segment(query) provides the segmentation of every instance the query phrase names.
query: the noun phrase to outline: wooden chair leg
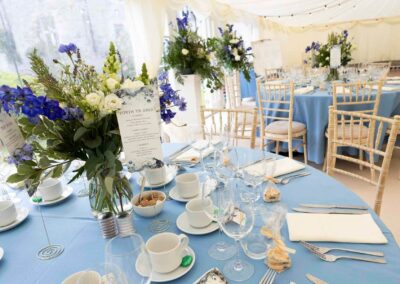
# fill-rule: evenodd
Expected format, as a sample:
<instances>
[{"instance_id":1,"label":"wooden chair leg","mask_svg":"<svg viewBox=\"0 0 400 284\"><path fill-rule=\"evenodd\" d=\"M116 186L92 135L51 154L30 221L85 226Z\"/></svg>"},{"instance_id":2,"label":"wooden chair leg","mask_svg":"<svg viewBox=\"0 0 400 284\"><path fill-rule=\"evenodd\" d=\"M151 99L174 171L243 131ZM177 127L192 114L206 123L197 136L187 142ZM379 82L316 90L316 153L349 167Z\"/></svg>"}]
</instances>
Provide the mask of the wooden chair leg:
<instances>
[{"instance_id":1,"label":"wooden chair leg","mask_svg":"<svg viewBox=\"0 0 400 284\"><path fill-rule=\"evenodd\" d=\"M293 150L292 141L293 140L289 139L288 144L289 158L292 159L293 159Z\"/></svg>"},{"instance_id":2,"label":"wooden chair leg","mask_svg":"<svg viewBox=\"0 0 400 284\"><path fill-rule=\"evenodd\" d=\"M307 150L307 137L306 135L308 134L304 134L303 137L303 144L304 158L304 162L307 166L308 163Z\"/></svg>"},{"instance_id":3,"label":"wooden chair leg","mask_svg":"<svg viewBox=\"0 0 400 284\"><path fill-rule=\"evenodd\" d=\"M363 154L364 154L362 150L359 150L359 158L362 162L363 160ZM363 170L363 166L361 165L359 165L359 169L362 170Z\"/></svg>"}]
</instances>

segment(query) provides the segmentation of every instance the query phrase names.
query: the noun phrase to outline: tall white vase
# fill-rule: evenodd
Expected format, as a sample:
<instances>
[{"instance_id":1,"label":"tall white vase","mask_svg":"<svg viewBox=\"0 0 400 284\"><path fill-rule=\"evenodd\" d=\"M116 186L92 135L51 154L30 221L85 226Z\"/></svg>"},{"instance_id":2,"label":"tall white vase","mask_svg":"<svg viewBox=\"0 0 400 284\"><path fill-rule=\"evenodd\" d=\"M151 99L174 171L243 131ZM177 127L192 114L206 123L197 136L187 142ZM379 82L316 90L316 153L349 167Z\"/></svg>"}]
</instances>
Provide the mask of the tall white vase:
<instances>
[{"instance_id":1,"label":"tall white vase","mask_svg":"<svg viewBox=\"0 0 400 284\"><path fill-rule=\"evenodd\" d=\"M183 85L175 81L175 90L179 90L179 95L185 99L187 103L186 111L177 111L177 113L173 120L175 124L163 124L163 133L167 135L169 142L181 142L187 140L187 136L189 132L188 128L192 125L197 124L197 125L201 124L201 114L200 112L203 101L201 93L201 81L200 76L196 75L185 75L183 77L184 81ZM181 126L186 124L187 126Z\"/></svg>"}]
</instances>

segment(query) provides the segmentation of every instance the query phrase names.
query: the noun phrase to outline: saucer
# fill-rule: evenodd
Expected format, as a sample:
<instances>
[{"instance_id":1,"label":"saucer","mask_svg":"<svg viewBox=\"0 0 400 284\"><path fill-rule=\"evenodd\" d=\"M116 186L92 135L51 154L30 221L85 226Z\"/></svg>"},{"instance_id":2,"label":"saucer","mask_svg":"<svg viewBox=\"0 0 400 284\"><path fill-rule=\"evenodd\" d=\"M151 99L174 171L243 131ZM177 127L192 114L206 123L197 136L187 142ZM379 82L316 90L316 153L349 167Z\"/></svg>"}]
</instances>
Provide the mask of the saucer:
<instances>
[{"instance_id":1,"label":"saucer","mask_svg":"<svg viewBox=\"0 0 400 284\"><path fill-rule=\"evenodd\" d=\"M28 208L23 207L15 209L17 210L17 216L16 220L12 223L8 225L0 227L0 232L5 231L11 229L15 227L21 223L26 219L29 214L29 212Z\"/></svg>"},{"instance_id":2,"label":"saucer","mask_svg":"<svg viewBox=\"0 0 400 284\"><path fill-rule=\"evenodd\" d=\"M169 196L170 198L179 202L183 202L185 203L193 199L197 198L201 198L202 194L201 190L202 190L203 187L201 183L200 185L200 193L192 197L188 198L181 197L178 192L176 186L173 187L169 192ZM206 190L206 195L208 195L209 194L211 190L209 189Z\"/></svg>"},{"instance_id":3,"label":"saucer","mask_svg":"<svg viewBox=\"0 0 400 284\"><path fill-rule=\"evenodd\" d=\"M177 279L181 277L191 270L195 262L195 254L192 248L188 247L186 250L187 254L192 256L192 263L187 267L179 267L173 271L168 273L161 273L153 272L152 274L151 281L154 282L166 282L171 281ZM142 255L139 255L138 259L135 266L137 271L139 274L144 276L147 274L146 267L143 266L142 261Z\"/></svg>"},{"instance_id":4,"label":"saucer","mask_svg":"<svg viewBox=\"0 0 400 284\"><path fill-rule=\"evenodd\" d=\"M42 205L42 206L51 205L58 203L64 200L70 196L73 192L73 188L70 186L65 186L62 194L59 198L52 200L48 201L34 202L33 200L34 196L33 195L30 199L30 203L37 206Z\"/></svg>"},{"instance_id":5,"label":"saucer","mask_svg":"<svg viewBox=\"0 0 400 284\"><path fill-rule=\"evenodd\" d=\"M219 226L217 222L211 222L208 226L200 228L196 228L191 226L189 223L188 219L187 214L188 213L184 212L183 213L179 215L176 221L176 224L179 229L183 232L188 234L197 235L203 235L208 234L217 230L218 230Z\"/></svg>"},{"instance_id":6,"label":"saucer","mask_svg":"<svg viewBox=\"0 0 400 284\"><path fill-rule=\"evenodd\" d=\"M156 184L150 184L147 179L146 179L144 187L147 188L158 188L168 184L174 179L177 173L177 168L174 166L167 166L166 169L166 178L163 182ZM140 185L143 177L141 175L136 182Z\"/></svg>"}]
</instances>

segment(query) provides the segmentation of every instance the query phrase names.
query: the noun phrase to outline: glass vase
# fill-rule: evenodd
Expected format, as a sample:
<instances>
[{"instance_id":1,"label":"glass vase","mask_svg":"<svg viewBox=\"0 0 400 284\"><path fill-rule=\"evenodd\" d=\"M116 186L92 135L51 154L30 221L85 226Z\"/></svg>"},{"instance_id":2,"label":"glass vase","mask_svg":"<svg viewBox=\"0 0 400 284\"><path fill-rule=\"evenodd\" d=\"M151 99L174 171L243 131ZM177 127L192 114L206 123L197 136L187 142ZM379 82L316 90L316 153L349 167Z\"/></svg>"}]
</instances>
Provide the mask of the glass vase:
<instances>
[{"instance_id":1,"label":"glass vase","mask_svg":"<svg viewBox=\"0 0 400 284\"><path fill-rule=\"evenodd\" d=\"M105 184L105 177L101 176L96 176L89 180L89 200L92 212L92 214L97 218L98 214L111 213L115 215L125 212L131 214L132 208L131 200L133 196L132 190L128 180L124 175L117 174L114 178L112 189L112 193L108 191Z\"/></svg>"}]
</instances>

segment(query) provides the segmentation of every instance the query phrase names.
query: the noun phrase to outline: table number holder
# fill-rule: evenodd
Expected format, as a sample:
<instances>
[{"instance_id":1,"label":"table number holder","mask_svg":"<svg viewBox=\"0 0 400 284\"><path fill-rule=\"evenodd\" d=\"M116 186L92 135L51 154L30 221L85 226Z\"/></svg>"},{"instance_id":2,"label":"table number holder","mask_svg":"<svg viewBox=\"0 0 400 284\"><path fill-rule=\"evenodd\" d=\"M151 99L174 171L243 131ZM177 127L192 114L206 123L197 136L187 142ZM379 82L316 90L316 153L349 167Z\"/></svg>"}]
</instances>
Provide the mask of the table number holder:
<instances>
[{"instance_id":1,"label":"table number holder","mask_svg":"<svg viewBox=\"0 0 400 284\"><path fill-rule=\"evenodd\" d=\"M64 246L59 244L52 244L50 240L45 221L40 204L39 206L39 210L46 237L48 245L40 249L37 253L37 257L42 260L50 260L57 257L62 254L64 250Z\"/></svg>"}]
</instances>

